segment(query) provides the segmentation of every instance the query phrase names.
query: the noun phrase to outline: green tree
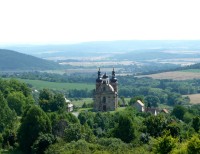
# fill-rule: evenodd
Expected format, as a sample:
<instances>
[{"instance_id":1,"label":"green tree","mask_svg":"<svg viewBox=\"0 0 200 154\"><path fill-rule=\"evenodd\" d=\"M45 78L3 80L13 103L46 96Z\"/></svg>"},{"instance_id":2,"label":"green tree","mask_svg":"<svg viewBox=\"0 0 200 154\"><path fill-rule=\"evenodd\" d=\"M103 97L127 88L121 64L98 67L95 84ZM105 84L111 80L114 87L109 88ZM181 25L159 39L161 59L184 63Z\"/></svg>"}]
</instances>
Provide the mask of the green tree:
<instances>
[{"instance_id":1,"label":"green tree","mask_svg":"<svg viewBox=\"0 0 200 154\"><path fill-rule=\"evenodd\" d=\"M166 129L168 130L172 137L178 137L180 134L181 129L180 128L178 124L174 122L175 123L169 123L171 124L167 125Z\"/></svg>"},{"instance_id":2,"label":"green tree","mask_svg":"<svg viewBox=\"0 0 200 154\"><path fill-rule=\"evenodd\" d=\"M176 146L176 144L177 140L173 138L174 137L167 135L162 136L164 137L159 137L157 140L157 141L154 146L154 153L159 154L169 154Z\"/></svg>"},{"instance_id":3,"label":"green tree","mask_svg":"<svg viewBox=\"0 0 200 154\"><path fill-rule=\"evenodd\" d=\"M200 136L198 135L194 135L189 141L187 147L188 154L199 154L200 152Z\"/></svg>"},{"instance_id":4,"label":"green tree","mask_svg":"<svg viewBox=\"0 0 200 154\"><path fill-rule=\"evenodd\" d=\"M121 116L120 114L119 121L118 125L114 128L113 132L113 136L117 138L119 138L123 141L127 143L130 143L135 137L135 130L134 128L132 119L127 116L123 114Z\"/></svg>"},{"instance_id":5,"label":"green tree","mask_svg":"<svg viewBox=\"0 0 200 154\"><path fill-rule=\"evenodd\" d=\"M14 93L10 93L7 97L8 106L9 106L13 111L14 109L18 116L20 116L23 112L23 110L26 104L24 103L26 103L26 99L22 92L12 92Z\"/></svg>"},{"instance_id":6,"label":"green tree","mask_svg":"<svg viewBox=\"0 0 200 154\"><path fill-rule=\"evenodd\" d=\"M53 100L53 93L48 89L42 89L44 90L40 91L39 98L39 104L42 109L46 112L51 110L51 106L50 102L54 101Z\"/></svg>"},{"instance_id":7,"label":"green tree","mask_svg":"<svg viewBox=\"0 0 200 154\"><path fill-rule=\"evenodd\" d=\"M52 113L48 113L48 115L51 121L52 127L52 131L53 135L57 136L62 138L64 135L65 129L67 128L70 123L78 123L78 119L71 113L65 112L57 113L59 112L50 112Z\"/></svg>"},{"instance_id":8,"label":"green tree","mask_svg":"<svg viewBox=\"0 0 200 154\"><path fill-rule=\"evenodd\" d=\"M53 98L50 102L50 109L52 112L60 110L66 110L66 104L65 99L63 94L57 93L59 94L55 94Z\"/></svg>"},{"instance_id":9,"label":"green tree","mask_svg":"<svg viewBox=\"0 0 200 154\"><path fill-rule=\"evenodd\" d=\"M34 143L32 147L32 149L33 153L40 154L44 154L44 152L48 147L50 145L56 142L56 141L55 137L51 134L45 134L41 133L38 138Z\"/></svg>"},{"instance_id":10,"label":"green tree","mask_svg":"<svg viewBox=\"0 0 200 154\"><path fill-rule=\"evenodd\" d=\"M77 140L81 139L82 135L81 130L81 125L77 123L78 124L69 124L69 125L65 130L64 140L67 142L75 141L79 141Z\"/></svg>"},{"instance_id":11,"label":"green tree","mask_svg":"<svg viewBox=\"0 0 200 154\"><path fill-rule=\"evenodd\" d=\"M31 150L31 147L38 137L40 133L51 133L51 125L50 121L48 117L42 109L36 106L31 106L30 108L25 111L21 121L21 125L19 129L18 136L19 143L22 150L28 152L32 151Z\"/></svg>"},{"instance_id":12,"label":"green tree","mask_svg":"<svg viewBox=\"0 0 200 154\"><path fill-rule=\"evenodd\" d=\"M173 110L171 114L175 116L177 118L181 120L183 120L184 115L186 112L187 111L186 108L180 105L176 105Z\"/></svg>"},{"instance_id":13,"label":"green tree","mask_svg":"<svg viewBox=\"0 0 200 154\"><path fill-rule=\"evenodd\" d=\"M82 125L81 131L82 135L82 138L86 140L84 141L88 141L87 142L91 143L95 141L95 137L93 132L91 128L87 125L87 123L83 124L85 125Z\"/></svg>"},{"instance_id":14,"label":"green tree","mask_svg":"<svg viewBox=\"0 0 200 154\"><path fill-rule=\"evenodd\" d=\"M192 126L195 130L197 133L200 129L200 116L197 116L193 118L192 122Z\"/></svg>"},{"instance_id":15,"label":"green tree","mask_svg":"<svg viewBox=\"0 0 200 154\"><path fill-rule=\"evenodd\" d=\"M7 103L5 99L4 98L3 94L0 91L0 133L2 133L6 128L11 129L15 128L15 125L17 121L17 118L16 113L9 108Z\"/></svg>"},{"instance_id":16,"label":"green tree","mask_svg":"<svg viewBox=\"0 0 200 154\"><path fill-rule=\"evenodd\" d=\"M159 98L157 96L149 95L145 97L145 101L147 105L147 103L150 104L151 107L158 107L158 105L160 102Z\"/></svg>"},{"instance_id":17,"label":"green tree","mask_svg":"<svg viewBox=\"0 0 200 154\"><path fill-rule=\"evenodd\" d=\"M143 122L146 127L145 133L149 133L151 136L156 137L161 136L162 134L162 133L167 126L168 125L168 121L164 115L160 114L156 116L152 115L146 118Z\"/></svg>"},{"instance_id":18,"label":"green tree","mask_svg":"<svg viewBox=\"0 0 200 154\"><path fill-rule=\"evenodd\" d=\"M80 122L82 125L86 123L91 127L89 128L92 128L94 124L94 118L95 116L93 112L83 111L85 112L80 112L78 116L78 118Z\"/></svg>"}]
</instances>

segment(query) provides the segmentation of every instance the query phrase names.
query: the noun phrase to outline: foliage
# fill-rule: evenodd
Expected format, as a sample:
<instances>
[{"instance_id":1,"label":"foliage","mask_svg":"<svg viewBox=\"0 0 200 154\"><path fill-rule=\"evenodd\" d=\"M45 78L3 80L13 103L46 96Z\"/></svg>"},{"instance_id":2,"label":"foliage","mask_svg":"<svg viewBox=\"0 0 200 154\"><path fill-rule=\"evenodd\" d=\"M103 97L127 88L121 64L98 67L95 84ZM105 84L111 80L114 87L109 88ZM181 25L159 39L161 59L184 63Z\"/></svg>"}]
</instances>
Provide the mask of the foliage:
<instances>
[{"instance_id":1,"label":"foliage","mask_svg":"<svg viewBox=\"0 0 200 154\"><path fill-rule=\"evenodd\" d=\"M117 138L119 138L123 141L127 143L130 143L135 137L135 130L134 128L132 119L127 116L123 115L120 115L119 117L119 121L118 125L114 128L113 132L113 136Z\"/></svg>"},{"instance_id":2,"label":"foliage","mask_svg":"<svg viewBox=\"0 0 200 154\"><path fill-rule=\"evenodd\" d=\"M78 124L69 124L69 125L65 130L64 140L67 142L75 141L79 141L77 140L81 139L81 125L77 123Z\"/></svg>"},{"instance_id":3,"label":"foliage","mask_svg":"<svg viewBox=\"0 0 200 154\"><path fill-rule=\"evenodd\" d=\"M186 112L186 108L180 105L176 105L178 106L175 106L171 114L175 116L177 118L181 120L183 120L184 115Z\"/></svg>"},{"instance_id":4,"label":"foliage","mask_svg":"<svg viewBox=\"0 0 200 154\"><path fill-rule=\"evenodd\" d=\"M51 133L51 125L50 121L48 117L42 109L36 106L31 106L30 108L25 111L21 121L21 125L19 129L18 136L19 143L22 150L27 152L31 150L31 147L38 137L40 133Z\"/></svg>"},{"instance_id":5,"label":"foliage","mask_svg":"<svg viewBox=\"0 0 200 154\"><path fill-rule=\"evenodd\" d=\"M154 144L154 150L153 148L154 153L159 154L169 154L176 146L177 140L171 136L167 135L165 135L162 137L157 138L157 140Z\"/></svg>"},{"instance_id":6,"label":"foliage","mask_svg":"<svg viewBox=\"0 0 200 154\"><path fill-rule=\"evenodd\" d=\"M54 136L50 134L45 134L41 133L38 138L34 143L32 147L33 154L34 153L39 154L43 154L44 152L48 147L50 145L56 142L56 140Z\"/></svg>"},{"instance_id":7,"label":"foliage","mask_svg":"<svg viewBox=\"0 0 200 154\"><path fill-rule=\"evenodd\" d=\"M66 104L65 100L64 95L60 93L56 93L54 94L53 92L48 89L44 89L40 92L39 97L39 104L44 111L47 112L54 112L60 110L64 110L62 111L66 110Z\"/></svg>"},{"instance_id":8,"label":"foliage","mask_svg":"<svg viewBox=\"0 0 200 154\"><path fill-rule=\"evenodd\" d=\"M157 96L147 95L145 98L145 102L146 104L150 104L150 107L158 107L158 105L160 102L159 98Z\"/></svg>"},{"instance_id":9,"label":"foliage","mask_svg":"<svg viewBox=\"0 0 200 154\"><path fill-rule=\"evenodd\" d=\"M149 133L151 136L156 137L162 136L163 131L164 131L169 123L169 122L165 116L161 114L157 115L158 116L151 115L144 120L143 122L146 127L145 131L144 129L145 133Z\"/></svg>"},{"instance_id":10,"label":"foliage","mask_svg":"<svg viewBox=\"0 0 200 154\"><path fill-rule=\"evenodd\" d=\"M197 116L193 118L192 122L192 126L195 130L197 133L200 129L200 116Z\"/></svg>"},{"instance_id":11,"label":"foliage","mask_svg":"<svg viewBox=\"0 0 200 154\"><path fill-rule=\"evenodd\" d=\"M26 103L26 99L24 95L20 92L12 92L14 93L10 93L7 97L8 106L9 106L11 110L15 110L15 111L19 117L20 114L21 115L22 115L24 107L25 107Z\"/></svg>"},{"instance_id":12,"label":"foliage","mask_svg":"<svg viewBox=\"0 0 200 154\"><path fill-rule=\"evenodd\" d=\"M17 118L16 113L9 108L7 103L2 93L0 91L0 133L2 133L6 128L11 129L13 129L14 128L17 121Z\"/></svg>"},{"instance_id":13,"label":"foliage","mask_svg":"<svg viewBox=\"0 0 200 154\"><path fill-rule=\"evenodd\" d=\"M14 147L17 140L16 134L17 133L13 130L6 129L2 134L2 145L3 149L9 148L10 147Z\"/></svg>"},{"instance_id":14,"label":"foliage","mask_svg":"<svg viewBox=\"0 0 200 154\"><path fill-rule=\"evenodd\" d=\"M200 136L198 135L194 135L189 141L187 147L188 154L199 154L200 152Z\"/></svg>"},{"instance_id":15,"label":"foliage","mask_svg":"<svg viewBox=\"0 0 200 154\"><path fill-rule=\"evenodd\" d=\"M89 154L96 153L94 154L102 153L100 154L118 153L124 154L129 153L134 153L134 151L131 147L131 146L125 143L118 139L114 138L101 138L96 141L97 142L89 143L84 140L73 141L69 143L65 143L61 142L50 146L46 151L45 153L47 154L56 153L61 153L66 154L64 153L71 154L77 153L84 154Z\"/></svg>"}]
</instances>

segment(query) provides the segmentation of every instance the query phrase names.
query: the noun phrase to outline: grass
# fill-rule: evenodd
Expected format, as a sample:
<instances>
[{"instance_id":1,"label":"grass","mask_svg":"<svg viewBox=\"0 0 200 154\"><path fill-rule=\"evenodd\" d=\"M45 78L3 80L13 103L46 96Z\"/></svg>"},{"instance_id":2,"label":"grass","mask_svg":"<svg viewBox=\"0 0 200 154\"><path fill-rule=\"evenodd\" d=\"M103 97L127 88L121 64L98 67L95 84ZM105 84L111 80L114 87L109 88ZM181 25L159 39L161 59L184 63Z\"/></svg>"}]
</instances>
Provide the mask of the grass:
<instances>
[{"instance_id":1,"label":"grass","mask_svg":"<svg viewBox=\"0 0 200 154\"><path fill-rule=\"evenodd\" d=\"M70 90L74 89L81 90L86 90L84 89L93 90L95 88L95 84L91 84L77 83L66 83L52 82L37 80L20 79L16 79L23 82L24 82L28 84L30 84L36 89L40 89L38 90L45 88L56 90Z\"/></svg>"},{"instance_id":2,"label":"grass","mask_svg":"<svg viewBox=\"0 0 200 154\"><path fill-rule=\"evenodd\" d=\"M83 107L81 106L85 103L84 102L87 104L94 102L93 101L93 99L91 98L83 98L79 100L73 100L72 103L77 107Z\"/></svg>"},{"instance_id":3,"label":"grass","mask_svg":"<svg viewBox=\"0 0 200 154\"><path fill-rule=\"evenodd\" d=\"M166 79L181 80L187 80L196 79L200 79L200 70L196 70L196 71L191 69L191 70L180 71L166 72L154 74L149 75L145 75L137 76L138 77L150 77L154 79Z\"/></svg>"},{"instance_id":4,"label":"grass","mask_svg":"<svg viewBox=\"0 0 200 154\"><path fill-rule=\"evenodd\" d=\"M184 97L188 96L190 99L190 103L193 104L200 104L200 94L191 94L189 95L183 95Z\"/></svg>"}]
</instances>

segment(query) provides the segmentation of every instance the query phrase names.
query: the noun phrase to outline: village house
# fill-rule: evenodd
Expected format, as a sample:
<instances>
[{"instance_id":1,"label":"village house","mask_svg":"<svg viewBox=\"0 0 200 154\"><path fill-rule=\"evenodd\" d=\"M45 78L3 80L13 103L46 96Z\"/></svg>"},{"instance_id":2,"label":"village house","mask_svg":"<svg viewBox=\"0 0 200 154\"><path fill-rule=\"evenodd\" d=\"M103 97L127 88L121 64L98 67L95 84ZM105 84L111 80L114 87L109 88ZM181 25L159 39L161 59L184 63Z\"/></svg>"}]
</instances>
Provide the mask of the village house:
<instances>
[{"instance_id":1,"label":"village house","mask_svg":"<svg viewBox=\"0 0 200 154\"><path fill-rule=\"evenodd\" d=\"M160 113L164 113L168 114L169 113L167 109L162 109L151 107L145 107L145 106L144 102L143 104L141 100L137 100L133 105L136 109L137 111L142 112L148 112L156 116L156 115Z\"/></svg>"},{"instance_id":2,"label":"village house","mask_svg":"<svg viewBox=\"0 0 200 154\"><path fill-rule=\"evenodd\" d=\"M72 112L73 110L73 105L70 100L69 100L65 98L66 106L67 106L67 110L68 112Z\"/></svg>"},{"instance_id":3,"label":"village house","mask_svg":"<svg viewBox=\"0 0 200 154\"><path fill-rule=\"evenodd\" d=\"M137 100L133 105L135 107L137 111L144 112L145 111L145 107L144 103L141 102L141 100Z\"/></svg>"}]
</instances>

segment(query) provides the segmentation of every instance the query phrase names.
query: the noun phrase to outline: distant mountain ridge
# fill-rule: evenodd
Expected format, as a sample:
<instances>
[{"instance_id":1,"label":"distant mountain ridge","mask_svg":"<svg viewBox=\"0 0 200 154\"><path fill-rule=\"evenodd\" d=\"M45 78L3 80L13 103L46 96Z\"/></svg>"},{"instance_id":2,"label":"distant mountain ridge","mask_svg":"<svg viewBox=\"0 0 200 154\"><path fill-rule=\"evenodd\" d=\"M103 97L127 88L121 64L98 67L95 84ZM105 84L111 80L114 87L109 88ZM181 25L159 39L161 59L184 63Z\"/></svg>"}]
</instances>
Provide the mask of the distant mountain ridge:
<instances>
[{"instance_id":1,"label":"distant mountain ridge","mask_svg":"<svg viewBox=\"0 0 200 154\"><path fill-rule=\"evenodd\" d=\"M4 48L18 51L22 53L27 53L35 56L44 58L57 56L58 57L76 57L81 55L81 57L86 57L90 56L101 55L104 53L108 53L112 54L117 53L126 53L124 54L131 52L135 53L139 51L146 51L150 50L153 51L158 52L164 49L168 50L177 51L200 51L200 40L126 40L122 41L118 40L120 41L106 41L86 42L74 44L62 44L30 45L10 45L4 46Z\"/></svg>"},{"instance_id":2,"label":"distant mountain ridge","mask_svg":"<svg viewBox=\"0 0 200 154\"><path fill-rule=\"evenodd\" d=\"M20 70L18 71L25 70L29 71L42 70L50 70L55 69L60 67L60 65L54 62L41 59L36 57L21 53L11 50L4 49L0 49L0 70L3 71L9 71Z\"/></svg>"}]
</instances>

